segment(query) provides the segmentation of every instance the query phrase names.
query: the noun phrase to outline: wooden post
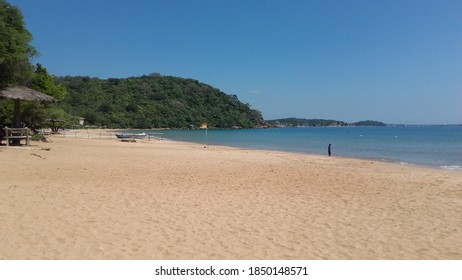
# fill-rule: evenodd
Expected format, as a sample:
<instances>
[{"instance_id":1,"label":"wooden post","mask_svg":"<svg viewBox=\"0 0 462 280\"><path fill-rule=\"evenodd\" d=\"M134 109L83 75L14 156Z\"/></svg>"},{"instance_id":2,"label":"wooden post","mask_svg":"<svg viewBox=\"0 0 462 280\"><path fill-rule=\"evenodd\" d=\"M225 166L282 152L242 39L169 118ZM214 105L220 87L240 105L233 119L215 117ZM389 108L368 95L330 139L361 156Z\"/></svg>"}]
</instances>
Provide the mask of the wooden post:
<instances>
[{"instance_id":1,"label":"wooden post","mask_svg":"<svg viewBox=\"0 0 462 280\"><path fill-rule=\"evenodd\" d=\"M29 131L29 130L26 126L25 130L26 128L26 146L30 146Z\"/></svg>"},{"instance_id":2,"label":"wooden post","mask_svg":"<svg viewBox=\"0 0 462 280\"><path fill-rule=\"evenodd\" d=\"M14 128L18 128L21 127L20 114L20 101L19 99L15 99L14 102L14 121L13 126Z\"/></svg>"},{"instance_id":3,"label":"wooden post","mask_svg":"<svg viewBox=\"0 0 462 280\"><path fill-rule=\"evenodd\" d=\"M20 105L21 101L19 99L15 99L14 102L14 117L13 128L19 128L21 127L20 112ZM18 139L13 139L11 140L14 145L16 145L20 144L20 140Z\"/></svg>"}]
</instances>

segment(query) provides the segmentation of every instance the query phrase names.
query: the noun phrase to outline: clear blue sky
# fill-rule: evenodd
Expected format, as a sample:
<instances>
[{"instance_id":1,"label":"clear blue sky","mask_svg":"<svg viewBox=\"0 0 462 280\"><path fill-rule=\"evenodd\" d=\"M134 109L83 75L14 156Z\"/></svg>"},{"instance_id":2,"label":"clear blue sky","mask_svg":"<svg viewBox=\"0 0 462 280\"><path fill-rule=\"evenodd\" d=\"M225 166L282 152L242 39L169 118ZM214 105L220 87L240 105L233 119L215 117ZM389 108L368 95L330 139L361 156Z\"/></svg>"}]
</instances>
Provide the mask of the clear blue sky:
<instances>
[{"instance_id":1,"label":"clear blue sky","mask_svg":"<svg viewBox=\"0 0 462 280\"><path fill-rule=\"evenodd\" d=\"M425 124L462 123L462 0L337 0L272 0L161 0L8 0L11 4L19 7L23 13L27 27L34 37L33 44L41 54L36 60L47 68L54 75L81 75L101 78L138 76L155 72L162 74L196 79L220 89L225 93L237 95L240 100L261 111L266 119L290 117L335 119L347 121L356 121L370 119L393 123Z\"/></svg>"}]
</instances>

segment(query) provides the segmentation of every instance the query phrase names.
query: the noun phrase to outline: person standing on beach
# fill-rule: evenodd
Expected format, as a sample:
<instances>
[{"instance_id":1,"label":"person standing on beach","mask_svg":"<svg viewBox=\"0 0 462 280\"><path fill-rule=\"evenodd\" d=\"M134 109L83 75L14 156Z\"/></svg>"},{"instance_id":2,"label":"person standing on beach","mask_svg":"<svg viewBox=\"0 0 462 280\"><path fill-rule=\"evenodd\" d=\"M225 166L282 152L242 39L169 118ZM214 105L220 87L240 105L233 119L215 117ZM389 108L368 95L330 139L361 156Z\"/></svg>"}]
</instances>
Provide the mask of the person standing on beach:
<instances>
[{"instance_id":1,"label":"person standing on beach","mask_svg":"<svg viewBox=\"0 0 462 280\"><path fill-rule=\"evenodd\" d=\"M331 154L331 144L329 144L328 147L328 155L330 158Z\"/></svg>"}]
</instances>

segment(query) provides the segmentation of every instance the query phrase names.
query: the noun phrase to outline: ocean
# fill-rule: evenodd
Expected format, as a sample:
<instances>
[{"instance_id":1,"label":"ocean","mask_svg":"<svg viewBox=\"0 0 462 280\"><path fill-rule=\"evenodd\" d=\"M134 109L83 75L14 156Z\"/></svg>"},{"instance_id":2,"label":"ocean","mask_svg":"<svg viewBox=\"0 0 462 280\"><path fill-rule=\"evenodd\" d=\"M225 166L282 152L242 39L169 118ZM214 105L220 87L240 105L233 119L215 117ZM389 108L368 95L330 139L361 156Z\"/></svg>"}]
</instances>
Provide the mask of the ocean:
<instances>
[{"instance_id":1,"label":"ocean","mask_svg":"<svg viewBox=\"0 0 462 280\"><path fill-rule=\"evenodd\" d=\"M462 126L452 125L445 126L365 127L311 127L289 128L249 129L239 129L221 130L209 129L206 136L206 130L173 130L153 131L143 130L147 133L162 133L163 137L172 140L194 142L203 145L221 145L249 149L259 149L311 154L327 155L328 144L332 144L332 155L337 156L396 162L403 164L411 164L435 167L445 169L462 171Z\"/></svg>"}]
</instances>

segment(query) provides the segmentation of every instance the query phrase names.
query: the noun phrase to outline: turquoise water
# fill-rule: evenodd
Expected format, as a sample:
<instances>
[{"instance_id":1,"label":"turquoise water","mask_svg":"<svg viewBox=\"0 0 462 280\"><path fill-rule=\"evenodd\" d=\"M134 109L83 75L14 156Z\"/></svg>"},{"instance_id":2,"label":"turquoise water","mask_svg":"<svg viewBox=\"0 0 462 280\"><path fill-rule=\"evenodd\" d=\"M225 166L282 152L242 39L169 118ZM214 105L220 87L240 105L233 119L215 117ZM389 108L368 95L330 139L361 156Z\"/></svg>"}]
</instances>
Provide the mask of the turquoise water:
<instances>
[{"instance_id":1,"label":"turquoise water","mask_svg":"<svg viewBox=\"0 0 462 280\"><path fill-rule=\"evenodd\" d=\"M462 126L408 126L406 127L333 127L311 128L281 128L238 130L208 130L206 139L206 130L174 130L154 131L158 133L163 133L163 137L167 139L205 144L206 140L208 145L223 145L242 148L272 150L327 155L327 145L332 143L332 154L336 156L372 159L431 166L454 170L462 170ZM145 130L146 134L151 132Z\"/></svg>"}]
</instances>

